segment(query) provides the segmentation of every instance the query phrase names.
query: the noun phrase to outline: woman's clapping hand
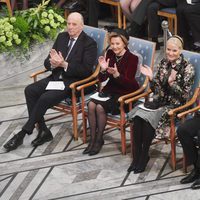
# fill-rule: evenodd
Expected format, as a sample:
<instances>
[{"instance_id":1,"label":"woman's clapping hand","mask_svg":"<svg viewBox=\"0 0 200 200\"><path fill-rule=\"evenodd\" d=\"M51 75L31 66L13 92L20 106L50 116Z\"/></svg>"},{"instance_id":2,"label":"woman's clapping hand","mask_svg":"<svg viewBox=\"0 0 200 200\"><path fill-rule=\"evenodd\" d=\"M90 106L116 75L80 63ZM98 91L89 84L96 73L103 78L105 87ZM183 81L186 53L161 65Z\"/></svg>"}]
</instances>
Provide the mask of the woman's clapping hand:
<instances>
[{"instance_id":1,"label":"woman's clapping hand","mask_svg":"<svg viewBox=\"0 0 200 200\"><path fill-rule=\"evenodd\" d=\"M144 65L140 65L140 69L141 73L145 75L146 76L148 76L151 81L153 78L153 72L151 68L146 65L142 66Z\"/></svg>"},{"instance_id":2,"label":"woman's clapping hand","mask_svg":"<svg viewBox=\"0 0 200 200\"><path fill-rule=\"evenodd\" d=\"M99 64L101 68L101 71L106 71L107 70L109 65L109 60L111 59L107 59L107 62L104 56L100 56L98 60Z\"/></svg>"}]
</instances>

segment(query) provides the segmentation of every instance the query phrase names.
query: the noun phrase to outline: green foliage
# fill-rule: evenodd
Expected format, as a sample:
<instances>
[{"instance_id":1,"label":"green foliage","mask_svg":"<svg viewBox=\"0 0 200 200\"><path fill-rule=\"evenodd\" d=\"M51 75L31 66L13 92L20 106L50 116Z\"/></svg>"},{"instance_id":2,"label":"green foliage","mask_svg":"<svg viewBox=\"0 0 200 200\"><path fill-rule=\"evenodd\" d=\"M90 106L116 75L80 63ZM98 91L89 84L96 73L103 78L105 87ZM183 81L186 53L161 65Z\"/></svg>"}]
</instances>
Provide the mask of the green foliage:
<instances>
[{"instance_id":1,"label":"green foliage","mask_svg":"<svg viewBox=\"0 0 200 200\"><path fill-rule=\"evenodd\" d=\"M20 52L24 54L30 49L33 44L37 43L41 43L48 39L54 40L57 36L58 32L63 31L66 25L64 18L60 15L60 11L53 8L47 6L50 0L43 0L41 4L39 4L37 8L31 8L27 10L20 11L16 11L14 17L5 17L0 19L0 53L5 52L14 53L16 56L16 52Z\"/></svg>"}]
</instances>

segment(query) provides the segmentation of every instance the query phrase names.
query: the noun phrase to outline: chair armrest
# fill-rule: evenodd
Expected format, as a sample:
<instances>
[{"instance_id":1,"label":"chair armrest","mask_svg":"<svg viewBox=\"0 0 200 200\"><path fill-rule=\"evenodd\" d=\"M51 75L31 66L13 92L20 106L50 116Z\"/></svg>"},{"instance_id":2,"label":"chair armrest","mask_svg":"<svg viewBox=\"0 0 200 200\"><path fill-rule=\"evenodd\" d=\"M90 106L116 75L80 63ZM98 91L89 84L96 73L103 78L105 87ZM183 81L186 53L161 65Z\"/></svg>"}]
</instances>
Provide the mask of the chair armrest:
<instances>
[{"instance_id":1,"label":"chair armrest","mask_svg":"<svg viewBox=\"0 0 200 200\"><path fill-rule=\"evenodd\" d=\"M84 84L77 87L77 91L80 91L90 86L94 85L100 81L97 79L95 80L94 80Z\"/></svg>"},{"instance_id":2,"label":"chair armrest","mask_svg":"<svg viewBox=\"0 0 200 200\"><path fill-rule=\"evenodd\" d=\"M174 109L171 109L168 113L168 114L170 117L173 116L178 112L182 111L182 110L187 108L193 105L196 101L199 94L200 88L196 88L196 89L192 98L185 104L181 106Z\"/></svg>"},{"instance_id":3,"label":"chair armrest","mask_svg":"<svg viewBox=\"0 0 200 200\"><path fill-rule=\"evenodd\" d=\"M88 83L90 81L95 80L93 79L97 78L98 75L100 70L100 65L98 65L94 73L90 76L86 78L79 81L77 81L69 85L71 86L68 86L72 89L74 89L81 85Z\"/></svg>"},{"instance_id":4,"label":"chair armrest","mask_svg":"<svg viewBox=\"0 0 200 200\"><path fill-rule=\"evenodd\" d=\"M177 115L179 117L177 118L182 118L189 114L197 112L199 109L200 111L200 105L197 106L184 112L182 112Z\"/></svg>"},{"instance_id":5,"label":"chair armrest","mask_svg":"<svg viewBox=\"0 0 200 200\"><path fill-rule=\"evenodd\" d=\"M143 91L144 93L144 91L147 87L149 81L148 78L146 78L144 84L137 90L131 93L124 95L120 97L119 97L118 101L121 102L127 100L125 99L130 99L131 97L135 97L137 95L141 94Z\"/></svg>"},{"instance_id":6,"label":"chair armrest","mask_svg":"<svg viewBox=\"0 0 200 200\"><path fill-rule=\"evenodd\" d=\"M38 71L31 74L30 77L31 78L35 79L34 80L35 83L37 80L37 76L44 73L48 71L47 69L43 69L43 70Z\"/></svg>"},{"instance_id":7,"label":"chair armrest","mask_svg":"<svg viewBox=\"0 0 200 200\"><path fill-rule=\"evenodd\" d=\"M148 97L151 92L152 92L151 89L148 89L147 91L134 97L130 98L126 100L125 99L125 104L129 104L138 100L143 97Z\"/></svg>"}]
</instances>

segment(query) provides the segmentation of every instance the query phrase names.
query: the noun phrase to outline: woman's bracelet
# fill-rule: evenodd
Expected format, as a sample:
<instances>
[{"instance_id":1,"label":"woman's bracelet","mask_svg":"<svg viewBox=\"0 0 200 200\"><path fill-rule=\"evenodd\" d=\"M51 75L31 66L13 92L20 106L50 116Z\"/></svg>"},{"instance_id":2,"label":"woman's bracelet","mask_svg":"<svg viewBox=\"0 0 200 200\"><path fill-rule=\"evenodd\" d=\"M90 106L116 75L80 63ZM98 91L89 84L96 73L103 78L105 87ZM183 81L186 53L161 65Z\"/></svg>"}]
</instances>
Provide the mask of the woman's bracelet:
<instances>
[{"instance_id":1,"label":"woman's bracelet","mask_svg":"<svg viewBox=\"0 0 200 200\"><path fill-rule=\"evenodd\" d=\"M100 71L101 74L106 74L106 70L104 71Z\"/></svg>"}]
</instances>

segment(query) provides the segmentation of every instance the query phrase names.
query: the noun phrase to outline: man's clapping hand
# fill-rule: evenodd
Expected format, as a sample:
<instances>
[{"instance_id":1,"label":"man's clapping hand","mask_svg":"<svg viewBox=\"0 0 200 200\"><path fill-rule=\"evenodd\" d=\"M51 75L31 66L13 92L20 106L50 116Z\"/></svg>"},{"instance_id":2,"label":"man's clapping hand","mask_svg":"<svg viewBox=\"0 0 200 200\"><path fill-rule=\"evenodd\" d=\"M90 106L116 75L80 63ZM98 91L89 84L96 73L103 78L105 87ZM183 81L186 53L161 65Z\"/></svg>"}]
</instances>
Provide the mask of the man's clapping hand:
<instances>
[{"instance_id":1,"label":"man's clapping hand","mask_svg":"<svg viewBox=\"0 0 200 200\"><path fill-rule=\"evenodd\" d=\"M50 59L50 64L54 67L63 67L63 63L65 62L61 52L59 51L58 53L55 49L51 49L50 53L50 57L49 61Z\"/></svg>"}]
</instances>

